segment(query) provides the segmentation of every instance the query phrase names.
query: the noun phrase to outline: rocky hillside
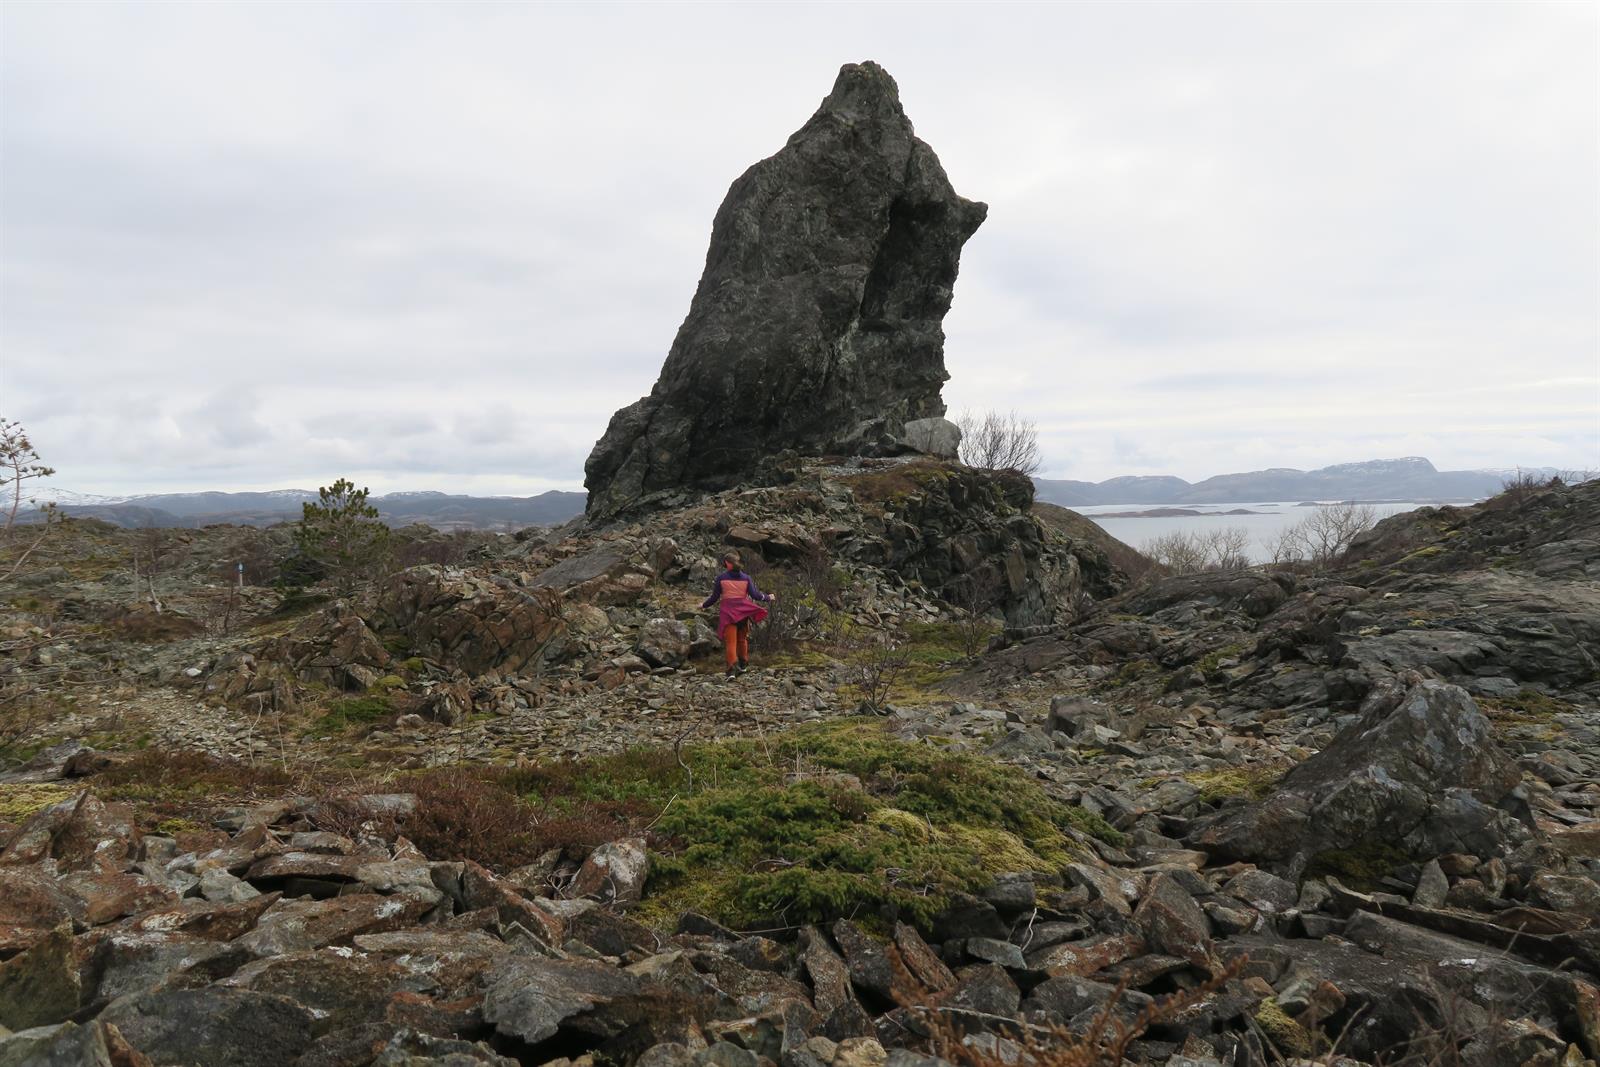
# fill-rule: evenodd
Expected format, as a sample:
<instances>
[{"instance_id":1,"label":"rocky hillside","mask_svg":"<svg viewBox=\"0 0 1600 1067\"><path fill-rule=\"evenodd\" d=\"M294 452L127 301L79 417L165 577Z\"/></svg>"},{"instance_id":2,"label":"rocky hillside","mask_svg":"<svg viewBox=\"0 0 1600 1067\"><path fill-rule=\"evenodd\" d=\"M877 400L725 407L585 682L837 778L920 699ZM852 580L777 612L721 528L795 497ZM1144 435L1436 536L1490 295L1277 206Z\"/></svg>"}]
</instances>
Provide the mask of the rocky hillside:
<instances>
[{"instance_id":1,"label":"rocky hillside","mask_svg":"<svg viewBox=\"0 0 1600 1067\"><path fill-rule=\"evenodd\" d=\"M206 621L204 577L246 531L204 530L162 582L159 616L123 582L133 531L67 529L11 603L5 640L9 769L0 782L0 1010L0 1062L154 1064L764 1063L990 1063L1030 1056L1159 1063L1267 1063L1329 1051L1367 1064L1448 1055L1473 1063L1580 1063L1597 1053L1597 754L1593 622L1600 502L1590 486L1389 520L1332 575L1256 572L1130 581L1107 548L1033 517L1025 482L918 460L797 465L786 485L728 491L627 526L474 540L450 562L412 565L343 602L249 586L230 628ZM781 600L750 674L729 681L695 607L725 545L738 545ZM958 605L985 572L989 615Z\"/></svg>"},{"instance_id":2,"label":"rocky hillside","mask_svg":"<svg viewBox=\"0 0 1600 1067\"><path fill-rule=\"evenodd\" d=\"M396 531L348 515L292 528L132 531L90 521L58 525L0 592L0 1067L466 1067L477 1064L583 1067L1264 1067L1278 1064L1580 1067L1600 1053L1600 483L1519 490L1470 509L1427 509L1384 522L1329 573L1260 569L1170 578L1072 513L1038 506L1026 477L961 467L942 410L942 329L961 248L985 210L955 195L879 66L849 65L812 121L735 183L715 222L705 276L654 392L617 415L590 460L590 520L507 535ZM729 546L778 602L755 631L750 671L728 670L701 604Z\"/></svg>"}]
</instances>

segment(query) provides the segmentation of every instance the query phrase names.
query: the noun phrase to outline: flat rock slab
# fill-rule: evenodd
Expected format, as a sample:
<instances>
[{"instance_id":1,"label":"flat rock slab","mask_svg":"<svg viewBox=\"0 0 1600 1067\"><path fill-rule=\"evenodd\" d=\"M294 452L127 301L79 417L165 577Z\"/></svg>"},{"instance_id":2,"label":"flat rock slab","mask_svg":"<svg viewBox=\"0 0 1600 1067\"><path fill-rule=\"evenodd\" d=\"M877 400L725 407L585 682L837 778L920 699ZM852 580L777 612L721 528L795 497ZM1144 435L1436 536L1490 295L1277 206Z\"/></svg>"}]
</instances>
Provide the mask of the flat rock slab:
<instances>
[{"instance_id":1,"label":"flat rock slab","mask_svg":"<svg viewBox=\"0 0 1600 1067\"><path fill-rule=\"evenodd\" d=\"M1143 937L1133 934L1111 934L1083 941L1063 943L1044 948L1028 955L1027 962L1033 969L1045 971L1052 976L1076 975L1089 976L1132 957L1145 954L1149 947Z\"/></svg>"},{"instance_id":2,"label":"flat rock slab","mask_svg":"<svg viewBox=\"0 0 1600 1067\"><path fill-rule=\"evenodd\" d=\"M587 1033L609 1036L623 1029L619 1022L604 1015L593 1015L596 1009L620 999L640 997L647 989L644 981L615 967L596 962L523 957L500 962L486 976L483 1016L498 1032L534 1045L554 1036L564 1024Z\"/></svg>"},{"instance_id":3,"label":"flat rock slab","mask_svg":"<svg viewBox=\"0 0 1600 1067\"><path fill-rule=\"evenodd\" d=\"M222 982L223 986L282 996L316 1012L324 1026L334 1028L353 1026L381 1017L390 996L406 988L410 974L396 963L353 952L347 948L325 948L316 952L283 956L251 963Z\"/></svg>"},{"instance_id":4,"label":"flat rock slab","mask_svg":"<svg viewBox=\"0 0 1600 1067\"><path fill-rule=\"evenodd\" d=\"M363 894L320 900L282 900L261 916L255 928L238 941L259 957L307 951L327 945L342 943L357 935L399 929L416 921L430 907L427 902L413 897Z\"/></svg>"},{"instance_id":5,"label":"flat rock slab","mask_svg":"<svg viewBox=\"0 0 1600 1067\"><path fill-rule=\"evenodd\" d=\"M208 940L229 941L242 935L254 927L259 917L281 898L276 892L263 894L240 902L221 903L191 898L180 899L175 905L143 912L127 921L127 929L140 932L181 933Z\"/></svg>"},{"instance_id":6,"label":"flat rock slab","mask_svg":"<svg viewBox=\"0 0 1600 1067\"><path fill-rule=\"evenodd\" d=\"M280 1067L294 1061L311 1042L316 1018L310 1010L282 996L212 986L200 989L160 992L116 1001L101 1014L99 1021L116 1026L128 1043L157 1064L181 1064L185 1067Z\"/></svg>"}]
</instances>

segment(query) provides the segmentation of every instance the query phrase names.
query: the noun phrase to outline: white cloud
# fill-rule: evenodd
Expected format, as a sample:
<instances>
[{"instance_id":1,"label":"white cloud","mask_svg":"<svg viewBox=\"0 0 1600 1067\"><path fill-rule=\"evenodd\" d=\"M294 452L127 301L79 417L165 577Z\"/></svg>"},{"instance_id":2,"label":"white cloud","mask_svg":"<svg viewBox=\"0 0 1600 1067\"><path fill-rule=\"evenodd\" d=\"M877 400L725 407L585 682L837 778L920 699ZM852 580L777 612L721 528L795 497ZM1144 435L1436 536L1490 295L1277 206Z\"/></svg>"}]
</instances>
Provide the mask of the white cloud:
<instances>
[{"instance_id":1,"label":"white cloud","mask_svg":"<svg viewBox=\"0 0 1600 1067\"><path fill-rule=\"evenodd\" d=\"M897 77L909 113L963 194L991 203L989 220L968 246L947 326L951 408L1016 408L1041 423L1048 474L1094 478L1159 471L1187 475L1421 453L1443 466L1600 466L1595 9L1585 4L1300 4L854 5L848 24L807 5L9 5L0 8L6 60L0 71L0 411L25 422L63 485L83 490L311 485L348 473L379 487L524 492L581 483L582 460L614 410L648 391L695 288L712 214L733 178L804 122L843 61L876 57Z\"/></svg>"}]
</instances>

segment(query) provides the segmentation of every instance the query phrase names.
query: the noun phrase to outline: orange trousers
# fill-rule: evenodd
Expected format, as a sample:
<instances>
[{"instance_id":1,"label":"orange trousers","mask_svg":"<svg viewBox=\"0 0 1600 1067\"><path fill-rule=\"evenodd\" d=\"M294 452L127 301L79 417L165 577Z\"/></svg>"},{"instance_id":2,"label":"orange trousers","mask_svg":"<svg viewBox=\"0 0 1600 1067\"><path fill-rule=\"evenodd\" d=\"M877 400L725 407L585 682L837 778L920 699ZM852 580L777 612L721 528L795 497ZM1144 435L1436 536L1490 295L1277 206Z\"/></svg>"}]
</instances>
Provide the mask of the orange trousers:
<instances>
[{"instance_id":1,"label":"orange trousers","mask_svg":"<svg viewBox=\"0 0 1600 1067\"><path fill-rule=\"evenodd\" d=\"M726 663L730 669L739 663L746 663L749 658L749 619L736 623L731 623L725 627L720 636L724 646Z\"/></svg>"}]
</instances>

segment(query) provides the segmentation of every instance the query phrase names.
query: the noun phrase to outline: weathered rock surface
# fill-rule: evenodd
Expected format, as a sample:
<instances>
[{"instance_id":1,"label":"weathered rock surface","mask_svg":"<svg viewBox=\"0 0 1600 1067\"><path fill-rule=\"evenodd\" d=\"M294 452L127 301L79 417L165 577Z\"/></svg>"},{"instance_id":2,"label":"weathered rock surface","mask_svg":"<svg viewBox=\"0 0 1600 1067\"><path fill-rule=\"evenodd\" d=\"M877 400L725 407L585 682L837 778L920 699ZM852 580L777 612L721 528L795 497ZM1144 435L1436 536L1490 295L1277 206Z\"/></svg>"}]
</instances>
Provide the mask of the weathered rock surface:
<instances>
[{"instance_id":1,"label":"weathered rock surface","mask_svg":"<svg viewBox=\"0 0 1600 1067\"><path fill-rule=\"evenodd\" d=\"M1267 798L1242 810L1225 813L1192 838L1200 846L1232 858L1275 860L1380 841L1415 854L1436 855L1451 852L1489 854L1515 846L1527 833L1511 817L1493 807L1516 786L1521 776L1514 762L1493 740L1489 723L1463 688L1425 680L1404 691L1393 689L1375 691L1358 719L1326 748L1291 770Z\"/></svg>"},{"instance_id":2,"label":"weathered rock surface","mask_svg":"<svg viewBox=\"0 0 1600 1067\"><path fill-rule=\"evenodd\" d=\"M933 151L915 136L893 79L871 62L845 66L821 107L777 154L756 164L735 181L714 220L706 269L652 394L616 413L585 465L589 516L608 518L679 489L721 488L749 478L768 458L784 451L859 453L902 445L908 423L943 416L943 317L950 305L962 245L984 220L986 207L956 196ZM937 450L948 451L948 434L917 426L914 434Z\"/></svg>"}]
</instances>

